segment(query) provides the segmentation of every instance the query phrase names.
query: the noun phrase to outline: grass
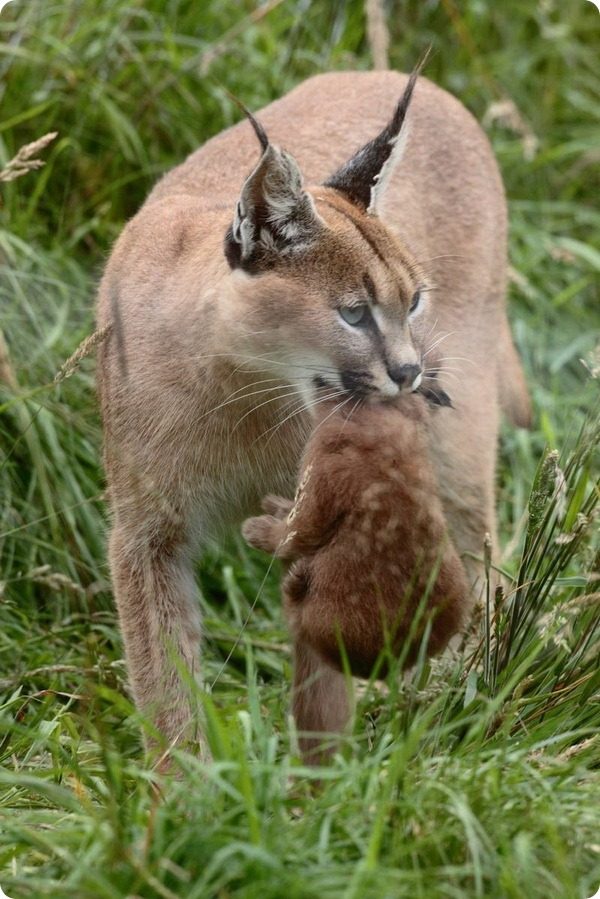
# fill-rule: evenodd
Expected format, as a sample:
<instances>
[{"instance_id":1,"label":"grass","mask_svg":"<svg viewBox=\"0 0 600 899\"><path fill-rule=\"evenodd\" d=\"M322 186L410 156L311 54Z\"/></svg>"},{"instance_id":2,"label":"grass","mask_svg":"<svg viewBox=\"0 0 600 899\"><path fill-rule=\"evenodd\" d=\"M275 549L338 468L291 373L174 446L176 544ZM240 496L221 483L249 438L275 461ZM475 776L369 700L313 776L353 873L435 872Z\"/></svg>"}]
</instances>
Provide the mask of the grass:
<instances>
[{"instance_id":1,"label":"grass","mask_svg":"<svg viewBox=\"0 0 600 899\"><path fill-rule=\"evenodd\" d=\"M428 75L460 96L486 126L504 173L511 211L511 318L532 389L537 419L530 433L504 428L498 476L499 517L513 589L510 596L493 598L478 641L462 657L420 666L409 683L388 677L387 694L368 684L360 697L354 733L328 770L309 772L300 766L287 713L290 673L275 573L260 588L267 566L237 541L202 563L208 729L215 762L208 767L180 752L180 779L162 784L142 757L139 718L129 702L105 559L99 428L91 359L56 387L53 375L92 328L94 285L111 243L160 173L239 116L224 87L255 109L318 70L370 66L361 1L289 0L265 5L111 0L37 4L16 0L0 14L0 165L46 132L60 132L43 154L47 166L0 187L0 323L10 356L0 355L0 885L14 897L299 897L499 897L590 897L600 885L600 644L593 507L597 497L597 381L587 372L598 337L600 230L597 130L600 88L596 62L600 18L592 3L486 4L478 0L388 4L392 65L406 70L432 41ZM239 642L240 629L259 590L257 606Z\"/></svg>"}]
</instances>

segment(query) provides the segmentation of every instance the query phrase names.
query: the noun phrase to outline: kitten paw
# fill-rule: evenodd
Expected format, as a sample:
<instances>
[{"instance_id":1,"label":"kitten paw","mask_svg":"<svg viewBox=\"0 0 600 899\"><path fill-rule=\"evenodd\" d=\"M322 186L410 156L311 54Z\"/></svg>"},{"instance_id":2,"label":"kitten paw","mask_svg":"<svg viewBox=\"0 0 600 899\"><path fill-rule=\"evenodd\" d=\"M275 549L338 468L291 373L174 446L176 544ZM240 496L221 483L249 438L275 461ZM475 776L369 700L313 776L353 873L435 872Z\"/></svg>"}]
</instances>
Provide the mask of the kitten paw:
<instances>
[{"instance_id":1,"label":"kitten paw","mask_svg":"<svg viewBox=\"0 0 600 899\"><path fill-rule=\"evenodd\" d=\"M277 548L280 542L280 520L271 514L247 519L242 526L242 535L248 544L256 548L272 554Z\"/></svg>"}]
</instances>

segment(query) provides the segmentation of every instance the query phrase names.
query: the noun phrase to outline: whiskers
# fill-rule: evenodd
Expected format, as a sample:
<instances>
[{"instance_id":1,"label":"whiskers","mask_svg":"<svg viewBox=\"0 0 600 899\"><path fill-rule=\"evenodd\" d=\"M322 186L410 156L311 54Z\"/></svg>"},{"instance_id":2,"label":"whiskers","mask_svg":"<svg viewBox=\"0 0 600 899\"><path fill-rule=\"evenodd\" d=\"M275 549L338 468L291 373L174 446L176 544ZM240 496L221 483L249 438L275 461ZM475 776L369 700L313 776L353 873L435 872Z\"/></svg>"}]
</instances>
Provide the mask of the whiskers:
<instances>
[{"instance_id":1,"label":"whiskers","mask_svg":"<svg viewBox=\"0 0 600 899\"><path fill-rule=\"evenodd\" d=\"M264 445L266 447L284 425L295 417L309 412L322 403L336 399L342 396L344 397L344 401L334 408L334 412L353 397L340 387L331 389L323 395L319 392L329 389L327 388L317 388L317 396L312 402L306 403L303 398L290 413L284 416L281 420L264 431L256 438L255 443L269 435Z\"/></svg>"},{"instance_id":2,"label":"whiskers","mask_svg":"<svg viewBox=\"0 0 600 899\"><path fill-rule=\"evenodd\" d=\"M278 392L284 390L290 391L292 385L288 383L281 383L280 378L270 378L253 382L242 386L228 395L224 401L203 413L201 419L213 414L227 406L233 403L242 401L269 392L276 392L276 395L266 402L272 401L276 399L281 399L289 395L289 393L282 395ZM256 390L252 390L252 388L270 381L277 383L272 386ZM253 406L251 410L260 406Z\"/></svg>"},{"instance_id":3,"label":"whiskers","mask_svg":"<svg viewBox=\"0 0 600 899\"><path fill-rule=\"evenodd\" d=\"M346 416L342 425L339 432L340 436L342 434L347 424L350 420L353 415L362 403L364 398L362 396L358 396L356 400L354 405L347 416Z\"/></svg>"},{"instance_id":4,"label":"whiskers","mask_svg":"<svg viewBox=\"0 0 600 899\"><path fill-rule=\"evenodd\" d=\"M444 375L444 380L448 379L452 382L453 386L460 386L461 382L460 378L456 374L443 371L436 369L431 369L429 370L425 369L421 380L431 382L427 385L428 389L432 389L432 384L440 383L440 375Z\"/></svg>"},{"instance_id":5,"label":"whiskers","mask_svg":"<svg viewBox=\"0 0 600 899\"><path fill-rule=\"evenodd\" d=\"M449 381L455 386L460 387L464 380L465 375L464 368L460 365L452 364L448 364L449 361L453 361L459 357L439 357L432 360L430 360L430 364L424 366L423 375L423 380L431 382ZM469 363L471 360L464 358L460 360ZM427 386L431 389L431 383Z\"/></svg>"},{"instance_id":6,"label":"whiskers","mask_svg":"<svg viewBox=\"0 0 600 899\"><path fill-rule=\"evenodd\" d=\"M265 375L242 385L231 391L221 402L204 412L201 417L206 418L217 414L232 404L245 403L249 408L243 409L230 428L231 435L238 430L249 417L255 414L267 415L272 423L252 441L252 446L261 442L264 449L288 423L301 418L322 403L339 400L325 420L352 400L356 401L350 415L354 413L360 402L354 394L349 394L339 383L339 372L334 366L322 364L301 363L279 352L256 355L219 353L204 355L198 359L222 359L230 362L221 379L222 384L233 377ZM336 381L315 388L314 397L307 401L302 385L314 382L317 377ZM277 368L282 368L281 377L277 377Z\"/></svg>"},{"instance_id":7,"label":"whiskers","mask_svg":"<svg viewBox=\"0 0 600 899\"><path fill-rule=\"evenodd\" d=\"M340 402L341 403L336 404L332 411L320 422L313 431L313 435L316 434L319 429L337 412L345 406L354 398L354 394L345 394L345 399ZM318 402L313 405L318 405Z\"/></svg>"},{"instance_id":8,"label":"whiskers","mask_svg":"<svg viewBox=\"0 0 600 899\"><path fill-rule=\"evenodd\" d=\"M273 354L266 353L258 356L250 355L238 355L231 357L233 361L239 361L237 367L233 369L232 373L243 372L253 373L257 371L273 371L269 368L257 369L249 363L259 362L263 365L283 367L287 369L293 369L305 372L313 372L317 374L324 374L337 375L337 371L334 367L320 364L318 365L313 365L305 363L294 362L292 358L278 352L278 358L274 358ZM244 368L245 364L250 367Z\"/></svg>"},{"instance_id":9,"label":"whiskers","mask_svg":"<svg viewBox=\"0 0 600 899\"><path fill-rule=\"evenodd\" d=\"M422 358L424 359L440 345L446 340L457 333L456 331L452 331L444 334L438 337L431 343L429 345L426 351L423 353Z\"/></svg>"},{"instance_id":10,"label":"whiskers","mask_svg":"<svg viewBox=\"0 0 600 899\"><path fill-rule=\"evenodd\" d=\"M465 377L465 365L469 365L474 372L478 367L475 361L465 356L437 354L444 349L443 345L447 340L460 333L458 330L440 333L437 329L438 320L437 317L424 338L425 349L421 357L423 369L423 380L429 382L426 387L435 395L435 382L448 381L455 387L460 387Z\"/></svg>"},{"instance_id":11,"label":"whiskers","mask_svg":"<svg viewBox=\"0 0 600 899\"><path fill-rule=\"evenodd\" d=\"M201 414L200 419L210 418L233 404L250 405L237 418L230 430L232 434L241 427L244 421L250 416L271 405L277 407L276 414L281 419L260 436L276 431L288 421L310 408L302 396L302 382L308 385L316 375L339 378L336 368L325 365L319 366L295 362L281 354L275 359L273 354L249 355L217 353L202 355L199 359L222 359L230 362L221 378L221 383L225 384L237 375L237 381L247 375L255 378L231 391L218 403ZM327 396L317 393L317 402L336 397L342 391L328 387ZM282 369L281 376L277 376L277 368Z\"/></svg>"}]
</instances>

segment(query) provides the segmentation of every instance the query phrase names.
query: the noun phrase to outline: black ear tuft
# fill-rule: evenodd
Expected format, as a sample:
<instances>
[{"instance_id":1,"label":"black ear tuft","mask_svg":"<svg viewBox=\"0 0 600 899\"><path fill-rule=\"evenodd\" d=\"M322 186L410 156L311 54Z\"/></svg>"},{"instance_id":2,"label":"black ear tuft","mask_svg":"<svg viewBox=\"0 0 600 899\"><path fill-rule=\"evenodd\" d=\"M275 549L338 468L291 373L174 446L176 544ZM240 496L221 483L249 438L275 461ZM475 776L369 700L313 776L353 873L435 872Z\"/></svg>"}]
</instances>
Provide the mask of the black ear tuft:
<instances>
[{"instance_id":1,"label":"black ear tuft","mask_svg":"<svg viewBox=\"0 0 600 899\"><path fill-rule=\"evenodd\" d=\"M430 47L411 74L402 96L390 121L380 134L360 149L356 154L325 182L325 186L338 190L352 202L371 213L375 213L379 188L384 187L388 176L401 157L404 143L406 117L417 79L429 56Z\"/></svg>"},{"instance_id":2,"label":"black ear tuft","mask_svg":"<svg viewBox=\"0 0 600 899\"><path fill-rule=\"evenodd\" d=\"M243 113L249 121L261 145L261 148L264 153L269 145L269 140L265 130L242 101L226 88L224 88L225 92L230 99Z\"/></svg>"}]
</instances>

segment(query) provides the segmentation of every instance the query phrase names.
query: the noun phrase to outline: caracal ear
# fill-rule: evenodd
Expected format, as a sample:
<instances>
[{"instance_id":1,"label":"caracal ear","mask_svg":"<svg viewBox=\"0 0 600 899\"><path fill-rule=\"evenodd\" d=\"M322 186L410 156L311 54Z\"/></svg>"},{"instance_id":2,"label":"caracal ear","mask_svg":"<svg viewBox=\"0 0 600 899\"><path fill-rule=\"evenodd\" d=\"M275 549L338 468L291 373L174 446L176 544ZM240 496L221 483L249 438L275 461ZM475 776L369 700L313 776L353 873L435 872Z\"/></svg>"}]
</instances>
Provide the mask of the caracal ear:
<instances>
[{"instance_id":1,"label":"caracal ear","mask_svg":"<svg viewBox=\"0 0 600 899\"><path fill-rule=\"evenodd\" d=\"M317 213L312 198L303 188L303 179L295 159L288 153L271 144L263 128L248 111L244 110L250 121L260 142L263 152L258 164L245 181L236 209L234 219L225 237L225 254L231 268L241 268L251 273L263 270L274 264L278 257L305 249L316 240L324 225Z\"/></svg>"},{"instance_id":2,"label":"caracal ear","mask_svg":"<svg viewBox=\"0 0 600 899\"><path fill-rule=\"evenodd\" d=\"M412 73L391 120L378 136L365 145L347 162L325 182L325 186L336 189L369 214L376 215L380 201L390 176L402 157L405 148L407 136L407 114L417 79L429 55L428 49Z\"/></svg>"}]
</instances>

